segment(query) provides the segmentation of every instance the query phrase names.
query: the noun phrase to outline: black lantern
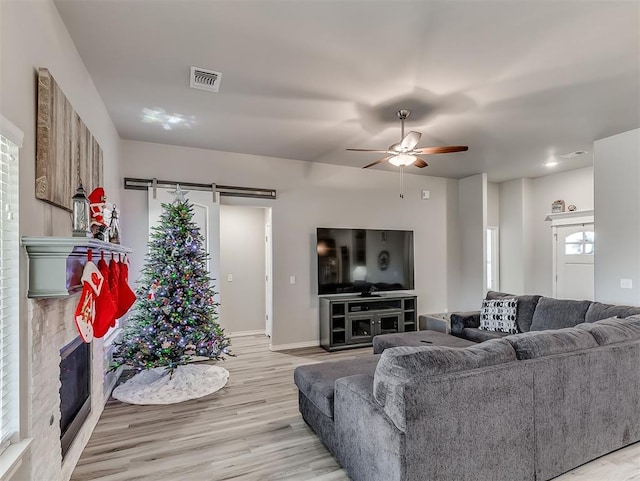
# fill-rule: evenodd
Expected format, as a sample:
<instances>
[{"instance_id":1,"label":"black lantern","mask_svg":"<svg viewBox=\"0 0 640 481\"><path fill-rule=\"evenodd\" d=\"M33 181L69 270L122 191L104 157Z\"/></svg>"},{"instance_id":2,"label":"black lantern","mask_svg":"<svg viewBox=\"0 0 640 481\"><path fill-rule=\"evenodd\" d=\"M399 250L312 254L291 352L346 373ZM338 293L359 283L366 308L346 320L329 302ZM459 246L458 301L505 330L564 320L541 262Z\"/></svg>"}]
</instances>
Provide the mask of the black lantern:
<instances>
[{"instance_id":1,"label":"black lantern","mask_svg":"<svg viewBox=\"0 0 640 481\"><path fill-rule=\"evenodd\" d=\"M90 237L90 217L89 202L87 198L81 182L72 198L73 208L73 237Z\"/></svg>"}]
</instances>

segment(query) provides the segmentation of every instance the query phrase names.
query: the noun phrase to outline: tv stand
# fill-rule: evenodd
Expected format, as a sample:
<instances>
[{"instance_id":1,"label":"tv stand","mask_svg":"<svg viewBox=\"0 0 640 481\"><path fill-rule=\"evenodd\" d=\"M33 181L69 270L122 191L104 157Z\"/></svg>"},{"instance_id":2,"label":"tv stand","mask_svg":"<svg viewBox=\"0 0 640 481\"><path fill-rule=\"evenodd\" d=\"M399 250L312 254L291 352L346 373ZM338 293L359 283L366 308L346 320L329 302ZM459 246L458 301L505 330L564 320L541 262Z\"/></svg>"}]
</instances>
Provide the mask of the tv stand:
<instances>
[{"instance_id":1,"label":"tv stand","mask_svg":"<svg viewBox=\"0 0 640 481\"><path fill-rule=\"evenodd\" d=\"M364 295L320 297L320 346L329 351L371 346L374 335L391 333L415 331L417 327L417 296L409 294L392 294L386 295L363 293Z\"/></svg>"}]
</instances>

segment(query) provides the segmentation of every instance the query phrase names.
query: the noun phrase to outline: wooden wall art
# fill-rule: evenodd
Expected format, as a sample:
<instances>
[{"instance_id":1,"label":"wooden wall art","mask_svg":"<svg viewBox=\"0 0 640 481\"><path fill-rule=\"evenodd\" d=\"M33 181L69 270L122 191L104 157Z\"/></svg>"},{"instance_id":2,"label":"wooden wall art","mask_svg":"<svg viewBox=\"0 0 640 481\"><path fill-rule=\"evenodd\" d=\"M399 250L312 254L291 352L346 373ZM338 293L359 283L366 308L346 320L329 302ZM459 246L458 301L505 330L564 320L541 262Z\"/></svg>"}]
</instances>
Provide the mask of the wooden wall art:
<instances>
[{"instance_id":1,"label":"wooden wall art","mask_svg":"<svg viewBox=\"0 0 640 481\"><path fill-rule=\"evenodd\" d=\"M38 74L38 99L36 144L36 184L35 189L37 198L69 211L72 210L72 197L78 185L78 166L82 182L86 192L89 193L95 188L103 185L103 153L99 145L46 68L40 68Z\"/></svg>"}]
</instances>

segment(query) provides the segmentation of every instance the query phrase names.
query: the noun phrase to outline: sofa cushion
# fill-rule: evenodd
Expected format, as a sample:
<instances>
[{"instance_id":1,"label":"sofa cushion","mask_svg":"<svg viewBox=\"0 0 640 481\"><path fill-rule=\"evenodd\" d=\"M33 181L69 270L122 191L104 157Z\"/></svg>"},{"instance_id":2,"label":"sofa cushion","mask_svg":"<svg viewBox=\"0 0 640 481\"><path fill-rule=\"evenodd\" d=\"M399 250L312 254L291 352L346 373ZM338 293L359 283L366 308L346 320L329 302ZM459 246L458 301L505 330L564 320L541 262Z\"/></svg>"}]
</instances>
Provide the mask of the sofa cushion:
<instances>
[{"instance_id":1,"label":"sofa cushion","mask_svg":"<svg viewBox=\"0 0 640 481\"><path fill-rule=\"evenodd\" d=\"M518 332L516 322L517 300L513 298L502 298L504 299L483 300L482 303L480 321L480 329L493 332L502 332L514 334Z\"/></svg>"},{"instance_id":2,"label":"sofa cushion","mask_svg":"<svg viewBox=\"0 0 640 481\"><path fill-rule=\"evenodd\" d=\"M514 298L518 300L516 322L520 333L521 332L528 332L530 331L534 313L539 300L543 296L537 295L521 295Z\"/></svg>"},{"instance_id":3,"label":"sofa cushion","mask_svg":"<svg viewBox=\"0 0 640 481\"><path fill-rule=\"evenodd\" d=\"M590 332L597 341L599 345L606 345L640 339L640 316L621 319L614 317L597 321L593 323L584 323L577 326L576 327Z\"/></svg>"},{"instance_id":4,"label":"sofa cushion","mask_svg":"<svg viewBox=\"0 0 640 481\"><path fill-rule=\"evenodd\" d=\"M596 339L587 331L581 329L571 328L565 328L561 329L542 331L534 331L512 335L505 338L513 347L519 360L531 359L584 349L598 346Z\"/></svg>"},{"instance_id":5,"label":"sofa cushion","mask_svg":"<svg viewBox=\"0 0 640 481\"><path fill-rule=\"evenodd\" d=\"M477 342L481 342L493 339L499 339L505 337L509 335L508 333L500 332L487 331L476 328L464 328L462 332L461 337L467 340Z\"/></svg>"},{"instance_id":6,"label":"sofa cushion","mask_svg":"<svg viewBox=\"0 0 640 481\"><path fill-rule=\"evenodd\" d=\"M422 331L416 331L401 333L397 333L378 335L373 338L373 354L380 354L389 348L402 346L423 347L430 346L465 347L475 344L472 341L436 331L430 330L424 330Z\"/></svg>"},{"instance_id":7,"label":"sofa cushion","mask_svg":"<svg viewBox=\"0 0 640 481\"><path fill-rule=\"evenodd\" d=\"M584 322L586 313L592 301L567 300L542 297L539 300L535 309L530 330L535 331L566 328L571 327Z\"/></svg>"},{"instance_id":8,"label":"sofa cushion","mask_svg":"<svg viewBox=\"0 0 640 481\"><path fill-rule=\"evenodd\" d=\"M294 381L300 391L321 411L333 420L334 389L335 381L340 378L358 374L373 375L381 355L374 355L360 358L306 365L297 367L294 372Z\"/></svg>"},{"instance_id":9,"label":"sofa cushion","mask_svg":"<svg viewBox=\"0 0 640 481\"><path fill-rule=\"evenodd\" d=\"M487 300L499 299L501 298L514 297L514 294L512 294L496 291L489 290L486 295L485 298Z\"/></svg>"},{"instance_id":10,"label":"sofa cushion","mask_svg":"<svg viewBox=\"0 0 640 481\"><path fill-rule=\"evenodd\" d=\"M469 327L478 328L480 324L480 311L471 311L467 312L455 312L450 314L451 330L451 335L463 337L462 333L464 329Z\"/></svg>"},{"instance_id":11,"label":"sofa cushion","mask_svg":"<svg viewBox=\"0 0 640 481\"><path fill-rule=\"evenodd\" d=\"M515 353L509 342L503 339L496 339L463 348L455 348L438 346L428 347L398 347L385 350L381 356L375 371L374 382L374 396L397 426L404 426L403 399L403 390L406 383L414 382L440 375L500 364L516 360Z\"/></svg>"},{"instance_id":12,"label":"sofa cushion","mask_svg":"<svg viewBox=\"0 0 640 481\"><path fill-rule=\"evenodd\" d=\"M640 307L634 306L615 305L605 304L598 302L592 302L585 316L585 322L589 323L604 319L613 318L611 317L625 318L632 315L640 314Z\"/></svg>"}]
</instances>

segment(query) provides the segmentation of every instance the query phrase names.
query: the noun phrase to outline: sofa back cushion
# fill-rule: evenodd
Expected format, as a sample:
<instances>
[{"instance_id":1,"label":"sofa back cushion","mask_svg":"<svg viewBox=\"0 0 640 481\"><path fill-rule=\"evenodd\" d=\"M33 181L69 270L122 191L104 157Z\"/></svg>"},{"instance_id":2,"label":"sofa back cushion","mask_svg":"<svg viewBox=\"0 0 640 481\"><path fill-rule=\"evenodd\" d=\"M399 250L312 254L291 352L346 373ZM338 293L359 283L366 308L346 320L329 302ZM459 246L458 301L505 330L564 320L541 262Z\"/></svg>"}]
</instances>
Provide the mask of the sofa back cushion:
<instances>
[{"instance_id":1,"label":"sofa back cushion","mask_svg":"<svg viewBox=\"0 0 640 481\"><path fill-rule=\"evenodd\" d=\"M405 425L405 418L403 393L406 386L420 380L426 380L435 376L505 363L516 360L516 356L511 344L504 339L495 339L464 348L454 348L438 346L420 347L397 347L388 349L383 352L376 368L374 379L374 397L394 423L402 430Z\"/></svg>"},{"instance_id":2,"label":"sofa back cushion","mask_svg":"<svg viewBox=\"0 0 640 481\"><path fill-rule=\"evenodd\" d=\"M486 295L485 298L487 300L491 300L504 298L509 297L513 297L516 295L502 292L489 290Z\"/></svg>"},{"instance_id":3,"label":"sofa back cushion","mask_svg":"<svg viewBox=\"0 0 640 481\"><path fill-rule=\"evenodd\" d=\"M564 328L564 329L541 331L533 331L509 336L505 338L512 346L519 360L531 359L584 349L598 346L596 339L588 331L574 328Z\"/></svg>"},{"instance_id":4,"label":"sofa back cushion","mask_svg":"<svg viewBox=\"0 0 640 481\"><path fill-rule=\"evenodd\" d=\"M584 322L586 313L591 304L591 301L566 300L543 297L538 300L533 316L530 330L535 331L557 329L571 327Z\"/></svg>"},{"instance_id":5,"label":"sofa back cushion","mask_svg":"<svg viewBox=\"0 0 640 481\"><path fill-rule=\"evenodd\" d=\"M508 298L513 298L517 300L517 307L516 322L519 332L527 332L530 330L534 314L538 301L543 296L537 295L517 295L496 291L488 291L485 298L487 300L503 299Z\"/></svg>"},{"instance_id":6,"label":"sofa back cushion","mask_svg":"<svg viewBox=\"0 0 640 481\"><path fill-rule=\"evenodd\" d=\"M640 307L634 306L615 305L605 304L598 302L592 302L585 316L585 322L589 323L614 317L623 318L633 315L640 314Z\"/></svg>"},{"instance_id":7,"label":"sofa back cushion","mask_svg":"<svg viewBox=\"0 0 640 481\"><path fill-rule=\"evenodd\" d=\"M614 317L597 321L593 323L584 323L577 326L576 327L591 333L599 345L607 345L634 340L640 339L640 316L635 316L624 319L620 319Z\"/></svg>"}]
</instances>

